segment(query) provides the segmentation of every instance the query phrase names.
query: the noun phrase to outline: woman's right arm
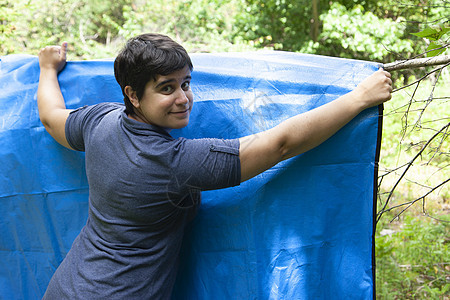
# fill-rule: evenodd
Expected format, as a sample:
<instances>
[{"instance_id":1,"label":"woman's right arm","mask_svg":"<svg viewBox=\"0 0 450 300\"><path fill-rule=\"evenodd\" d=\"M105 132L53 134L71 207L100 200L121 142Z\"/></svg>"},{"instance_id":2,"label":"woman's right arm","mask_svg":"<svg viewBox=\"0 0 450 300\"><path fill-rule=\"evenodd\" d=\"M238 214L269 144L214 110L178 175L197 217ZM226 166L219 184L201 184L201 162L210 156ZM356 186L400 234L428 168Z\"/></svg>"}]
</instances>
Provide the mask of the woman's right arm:
<instances>
[{"instance_id":1,"label":"woman's right arm","mask_svg":"<svg viewBox=\"0 0 450 300\"><path fill-rule=\"evenodd\" d=\"M241 163L241 182L247 180L272 167L281 161L305 152L319 145L330 137L365 109L382 103L391 99L392 85L391 76L387 71L379 70L359 84L353 91L331 102L305 113L290 118L273 128L263 132L241 138L240 143L239 155Z\"/></svg>"},{"instance_id":2,"label":"woman's right arm","mask_svg":"<svg viewBox=\"0 0 450 300\"><path fill-rule=\"evenodd\" d=\"M38 107L40 119L46 129L55 140L62 145L72 150L68 143L65 134L65 124L68 116L71 111L66 108L63 96L61 92L57 76L59 72L63 69L66 63L66 57L67 43L63 43L61 47L57 46L51 46L43 48L39 54L40 75L37 96Z\"/></svg>"}]
</instances>

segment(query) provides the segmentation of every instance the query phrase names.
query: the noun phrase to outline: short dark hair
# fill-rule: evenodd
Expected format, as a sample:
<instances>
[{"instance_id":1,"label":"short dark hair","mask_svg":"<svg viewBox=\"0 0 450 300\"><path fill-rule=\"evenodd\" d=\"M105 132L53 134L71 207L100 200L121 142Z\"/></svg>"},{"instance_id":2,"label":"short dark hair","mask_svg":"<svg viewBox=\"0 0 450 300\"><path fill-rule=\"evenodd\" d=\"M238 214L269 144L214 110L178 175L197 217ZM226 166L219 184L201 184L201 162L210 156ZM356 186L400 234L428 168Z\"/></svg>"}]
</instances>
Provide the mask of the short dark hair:
<instances>
[{"instance_id":1,"label":"short dark hair","mask_svg":"<svg viewBox=\"0 0 450 300\"><path fill-rule=\"evenodd\" d=\"M137 98L140 100L144 93L146 84L151 80L156 80L159 75L165 76L170 74L187 66L192 72L193 68L191 60L186 50L180 45L167 36L153 33L147 33L131 38L117 56L114 63L114 73L117 81L121 87L127 114L134 113L134 107L125 92L125 87L130 86L136 93Z\"/></svg>"}]
</instances>

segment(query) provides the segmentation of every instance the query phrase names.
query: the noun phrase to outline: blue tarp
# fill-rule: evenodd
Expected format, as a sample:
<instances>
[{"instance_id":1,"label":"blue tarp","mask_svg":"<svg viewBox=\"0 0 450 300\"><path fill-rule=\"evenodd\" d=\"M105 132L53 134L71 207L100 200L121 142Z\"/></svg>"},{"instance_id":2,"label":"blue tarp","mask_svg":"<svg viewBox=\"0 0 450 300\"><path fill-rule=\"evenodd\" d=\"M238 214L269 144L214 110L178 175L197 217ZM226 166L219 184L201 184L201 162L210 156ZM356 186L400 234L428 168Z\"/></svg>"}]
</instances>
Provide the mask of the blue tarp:
<instances>
[{"instance_id":1,"label":"blue tarp","mask_svg":"<svg viewBox=\"0 0 450 300\"><path fill-rule=\"evenodd\" d=\"M188 230L182 250L180 271L174 294L174 299L372 299L374 292L373 261L373 236L375 180L377 169L380 121L378 108L372 108L365 111L322 145L302 155L283 162L238 187L203 193L202 204L198 215ZM36 99L39 70L37 56L11 55L0 59L0 299L40 299L53 273L67 252L87 218L88 186L85 175L84 154L66 149L55 142L39 121ZM194 68L192 83L195 99L190 125L185 129L174 131L175 136L233 138L258 132L272 127L290 116L307 111L335 99L353 89L359 82L377 69L377 64L353 60L280 52L257 52L253 53L192 54ZM122 102L122 94L114 79L112 60L98 61L69 62L59 78L68 109L107 101Z\"/></svg>"}]
</instances>

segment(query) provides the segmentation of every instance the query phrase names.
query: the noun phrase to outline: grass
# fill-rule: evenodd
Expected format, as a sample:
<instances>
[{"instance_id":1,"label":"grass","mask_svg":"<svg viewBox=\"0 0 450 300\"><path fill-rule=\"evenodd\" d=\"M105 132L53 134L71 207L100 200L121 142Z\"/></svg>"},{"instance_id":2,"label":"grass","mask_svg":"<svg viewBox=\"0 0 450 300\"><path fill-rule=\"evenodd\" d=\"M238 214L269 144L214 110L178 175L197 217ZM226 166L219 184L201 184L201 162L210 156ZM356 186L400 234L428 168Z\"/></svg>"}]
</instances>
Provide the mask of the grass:
<instances>
[{"instance_id":1,"label":"grass","mask_svg":"<svg viewBox=\"0 0 450 300\"><path fill-rule=\"evenodd\" d=\"M382 148L380 162L380 184L378 210L386 208L377 225L376 238L376 265L377 299L450 299L450 256L449 245L450 207L449 203L450 195L449 183L438 186L450 178L450 142L448 138L450 130L437 134L450 120L450 87L444 83L450 81L450 74L442 74L435 88L430 80L422 81L415 92L415 86L395 92L392 100L385 105ZM424 150L424 147L433 135L435 137ZM414 162L409 164L416 157Z\"/></svg>"},{"instance_id":2,"label":"grass","mask_svg":"<svg viewBox=\"0 0 450 300\"><path fill-rule=\"evenodd\" d=\"M390 224L391 232L379 231L376 237L377 273L377 299L447 299L450 292L450 283L449 240L449 228L447 223L429 218L422 218L409 214L401 220ZM441 217L449 223L449 215Z\"/></svg>"}]
</instances>

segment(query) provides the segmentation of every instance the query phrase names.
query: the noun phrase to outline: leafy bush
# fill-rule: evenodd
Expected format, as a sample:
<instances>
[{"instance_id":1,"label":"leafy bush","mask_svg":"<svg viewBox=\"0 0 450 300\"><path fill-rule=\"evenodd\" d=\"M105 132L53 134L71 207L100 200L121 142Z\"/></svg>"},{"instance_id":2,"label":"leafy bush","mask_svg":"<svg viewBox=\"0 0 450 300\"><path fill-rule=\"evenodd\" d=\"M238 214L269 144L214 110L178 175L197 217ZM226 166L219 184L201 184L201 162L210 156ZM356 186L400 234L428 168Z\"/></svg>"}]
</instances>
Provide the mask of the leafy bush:
<instances>
[{"instance_id":1,"label":"leafy bush","mask_svg":"<svg viewBox=\"0 0 450 300\"><path fill-rule=\"evenodd\" d=\"M348 9L344 6L338 3L333 3L329 11L320 16L324 26L317 42L310 41L303 49L303 51L313 53L334 56L367 60L385 61L390 53L394 52L398 55L406 56L409 53L413 52L413 40L403 40L405 28L403 24L404 19L400 18L395 21L388 18L382 19L375 16L372 12L364 11L363 5L355 5L352 9Z\"/></svg>"}]
</instances>

